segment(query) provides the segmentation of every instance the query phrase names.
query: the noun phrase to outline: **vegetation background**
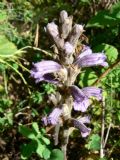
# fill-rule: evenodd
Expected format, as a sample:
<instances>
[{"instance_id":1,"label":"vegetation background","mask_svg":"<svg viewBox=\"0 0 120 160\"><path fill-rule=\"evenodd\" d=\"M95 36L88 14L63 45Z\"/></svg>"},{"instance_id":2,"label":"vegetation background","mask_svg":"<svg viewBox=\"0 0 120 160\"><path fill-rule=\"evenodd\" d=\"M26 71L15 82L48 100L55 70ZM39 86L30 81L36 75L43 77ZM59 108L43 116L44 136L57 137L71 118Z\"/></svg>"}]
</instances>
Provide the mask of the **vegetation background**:
<instances>
[{"instance_id":1,"label":"vegetation background","mask_svg":"<svg viewBox=\"0 0 120 160\"><path fill-rule=\"evenodd\" d=\"M37 160L41 159L54 160L62 160L62 152L59 146L54 146L53 142L52 133L53 127L49 127L45 128L40 120L45 114L49 113L52 107L47 97L56 91L56 86L46 83L35 84L35 83L30 76L30 70L32 67L32 62L37 62L42 59L46 59L49 57L46 52L52 53L51 42L44 30L47 23L53 21L58 22L59 14L61 10L66 10L69 14L74 16L74 23L85 24L85 32L83 38L84 43L89 44L94 51L98 52L104 51L108 59L109 67L105 69L90 68L82 72L81 76L78 77L76 84L80 87L89 86L93 84L102 87L104 90L105 104L104 113L105 111L104 121L105 126L104 131L107 142L105 146L105 155L104 160L119 160L120 154L120 84L120 53L119 55L120 47L120 0L113 0L109 1L103 0L35 0L1 0L0 3L0 160L17 160L24 159ZM91 114L92 118L91 125L92 131L89 137L85 139L81 138L79 131L74 132L70 137L68 148L68 160L99 160L100 143L101 135L101 118L103 114L103 110L100 105L96 103L92 109L89 109L88 113Z\"/></svg>"}]
</instances>

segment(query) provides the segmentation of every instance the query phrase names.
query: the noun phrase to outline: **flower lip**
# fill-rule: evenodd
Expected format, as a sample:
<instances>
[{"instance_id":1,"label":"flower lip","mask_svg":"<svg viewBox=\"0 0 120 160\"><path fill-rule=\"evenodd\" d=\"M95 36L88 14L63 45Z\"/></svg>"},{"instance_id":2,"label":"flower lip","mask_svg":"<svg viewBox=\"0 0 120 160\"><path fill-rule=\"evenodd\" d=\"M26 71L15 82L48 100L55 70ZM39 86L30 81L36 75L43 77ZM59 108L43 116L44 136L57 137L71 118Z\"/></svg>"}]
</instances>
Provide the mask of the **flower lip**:
<instances>
[{"instance_id":1,"label":"flower lip","mask_svg":"<svg viewBox=\"0 0 120 160\"><path fill-rule=\"evenodd\" d=\"M97 87L92 86L90 87L86 87L82 89L82 90L87 97L89 98L94 97L98 100L102 100L102 89L101 88L97 88Z\"/></svg>"},{"instance_id":2,"label":"flower lip","mask_svg":"<svg viewBox=\"0 0 120 160\"><path fill-rule=\"evenodd\" d=\"M82 89L80 89L76 86L75 85L71 86L71 93L73 97L74 101L73 104L74 110L78 111L85 112L90 104L91 104L89 99L92 97L94 97L98 100L102 100L102 89L95 87L86 87Z\"/></svg>"},{"instance_id":3,"label":"flower lip","mask_svg":"<svg viewBox=\"0 0 120 160\"><path fill-rule=\"evenodd\" d=\"M81 54L79 55L74 63L74 65L78 65L80 67L88 67L101 65L102 66L108 66L108 63L104 61L108 58L106 56L103 52L101 53L92 53L92 49L91 51L90 47L86 46L86 48L85 46Z\"/></svg>"},{"instance_id":4,"label":"flower lip","mask_svg":"<svg viewBox=\"0 0 120 160\"><path fill-rule=\"evenodd\" d=\"M78 111L85 112L90 104L89 99L84 93L82 90L77 87L78 86L73 85L72 87L71 85L71 93L73 97L74 101L74 110Z\"/></svg>"},{"instance_id":5,"label":"flower lip","mask_svg":"<svg viewBox=\"0 0 120 160\"><path fill-rule=\"evenodd\" d=\"M58 123L59 119L59 117L60 117L62 113L62 109L61 109L57 107L53 109L53 110L48 117L43 117L42 120L44 124L44 125L53 124L51 125L56 125Z\"/></svg>"},{"instance_id":6,"label":"flower lip","mask_svg":"<svg viewBox=\"0 0 120 160\"><path fill-rule=\"evenodd\" d=\"M44 60L40 62L38 62L33 64L34 67L31 71L31 77L35 78L36 79L36 83L41 82L39 81L44 81L54 83L58 82L53 78L55 77L51 74L53 73L61 71L59 70L62 69L62 66L56 62L49 60Z\"/></svg>"},{"instance_id":7,"label":"flower lip","mask_svg":"<svg viewBox=\"0 0 120 160\"><path fill-rule=\"evenodd\" d=\"M92 51L90 47L88 46L84 46L84 47L81 54L79 55L77 59L84 57L86 55L92 54Z\"/></svg>"},{"instance_id":8,"label":"flower lip","mask_svg":"<svg viewBox=\"0 0 120 160\"><path fill-rule=\"evenodd\" d=\"M78 128L80 130L82 137L85 137L89 135L91 131L91 129L87 127L86 126L84 123L87 123L85 124L90 123L90 117L86 116L82 117L78 118L80 119L75 119L74 122L74 126Z\"/></svg>"}]
</instances>

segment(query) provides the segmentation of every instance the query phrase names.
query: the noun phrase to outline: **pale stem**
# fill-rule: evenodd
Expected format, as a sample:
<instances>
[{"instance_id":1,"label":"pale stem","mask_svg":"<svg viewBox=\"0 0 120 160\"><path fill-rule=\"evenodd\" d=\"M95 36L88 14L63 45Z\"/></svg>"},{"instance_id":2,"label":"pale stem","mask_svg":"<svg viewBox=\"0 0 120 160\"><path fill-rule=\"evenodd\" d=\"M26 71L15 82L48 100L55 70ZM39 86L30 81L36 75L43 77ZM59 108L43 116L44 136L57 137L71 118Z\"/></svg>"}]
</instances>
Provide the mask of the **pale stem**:
<instances>
[{"instance_id":1,"label":"pale stem","mask_svg":"<svg viewBox=\"0 0 120 160\"><path fill-rule=\"evenodd\" d=\"M59 140L59 133L61 124L59 122L55 127L54 140L54 145L58 145L59 141L58 138Z\"/></svg>"},{"instance_id":2,"label":"pale stem","mask_svg":"<svg viewBox=\"0 0 120 160\"><path fill-rule=\"evenodd\" d=\"M67 129L64 129L63 133L63 137L62 150L64 154L64 160L67 160L67 145L69 141L69 128L65 128Z\"/></svg>"},{"instance_id":3,"label":"pale stem","mask_svg":"<svg viewBox=\"0 0 120 160\"><path fill-rule=\"evenodd\" d=\"M107 143L108 138L112 124L111 122L108 127L107 133L105 138L104 147L103 145L104 149Z\"/></svg>"},{"instance_id":4,"label":"pale stem","mask_svg":"<svg viewBox=\"0 0 120 160\"><path fill-rule=\"evenodd\" d=\"M102 113L101 126L101 137L100 150L100 158L103 158L105 154L104 153L104 136L105 122L105 100L103 97L102 108Z\"/></svg>"}]
</instances>

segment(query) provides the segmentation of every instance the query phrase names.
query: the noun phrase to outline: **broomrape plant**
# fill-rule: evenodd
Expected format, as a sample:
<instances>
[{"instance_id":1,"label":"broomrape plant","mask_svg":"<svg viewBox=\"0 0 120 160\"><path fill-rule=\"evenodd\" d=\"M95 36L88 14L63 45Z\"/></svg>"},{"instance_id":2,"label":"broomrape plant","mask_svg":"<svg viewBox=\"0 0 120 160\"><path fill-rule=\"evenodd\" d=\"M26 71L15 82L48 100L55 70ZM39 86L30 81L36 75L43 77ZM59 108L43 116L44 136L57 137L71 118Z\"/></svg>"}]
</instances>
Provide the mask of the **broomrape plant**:
<instances>
[{"instance_id":1,"label":"broomrape plant","mask_svg":"<svg viewBox=\"0 0 120 160\"><path fill-rule=\"evenodd\" d=\"M69 140L69 136L73 130L73 126L79 129L82 137L87 137L90 133L91 129L84 124L90 124L90 117L85 115L86 116L76 118L72 117L71 113L73 109L80 112L86 112L88 107L91 105L91 98L95 97L97 101L102 101L102 89L93 86L87 87L81 89L74 84L77 77L80 73L82 68L87 67L101 66L104 67L108 66L108 63L106 61L106 57L103 52L99 53L93 53L90 47L83 44L80 38L84 31L84 26L79 24L73 25L73 17L68 15L64 10L60 12L59 26L53 22L47 24L46 31L50 37L54 44L54 49L55 53L53 60L43 60L40 62L33 64L33 68L31 71L31 76L35 79L36 83L44 81L57 85L58 89L56 93L49 96L50 100L54 103L54 108L52 112L46 117L42 118L44 125L53 125L57 128L63 128L62 133L63 131L63 136L62 147L61 147L64 153L64 159L66 159L67 145ZM79 52L79 56L76 50L78 45L78 41L82 48ZM57 139L58 132L55 132L55 144L59 143Z\"/></svg>"}]
</instances>

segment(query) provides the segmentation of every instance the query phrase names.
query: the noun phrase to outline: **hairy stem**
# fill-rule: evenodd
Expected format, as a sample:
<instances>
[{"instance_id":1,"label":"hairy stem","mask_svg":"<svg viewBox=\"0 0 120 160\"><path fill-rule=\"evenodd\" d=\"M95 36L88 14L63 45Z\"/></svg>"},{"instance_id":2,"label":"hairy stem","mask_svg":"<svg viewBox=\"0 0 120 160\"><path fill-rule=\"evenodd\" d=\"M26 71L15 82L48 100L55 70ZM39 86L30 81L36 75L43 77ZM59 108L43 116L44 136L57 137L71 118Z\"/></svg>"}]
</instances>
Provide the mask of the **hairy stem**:
<instances>
[{"instance_id":1,"label":"hairy stem","mask_svg":"<svg viewBox=\"0 0 120 160\"><path fill-rule=\"evenodd\" d=\"M61 147L64 154L64 160L67 160L67 145L69 141L69 128L64 128L63 135L63 140L62 147Z\"/></svg>"},{"instance_id":2,"label":"hairy stem","mask_svg":"<svg viewBox=\"0 0 120 160\"><path fill-rule=\"evenodd\" d=\"M59 122L55 127L54 140L54 145L58 145L59 142L58 137L59 139L59 133L61 124Z\"/></svg>"}]
</instances>

